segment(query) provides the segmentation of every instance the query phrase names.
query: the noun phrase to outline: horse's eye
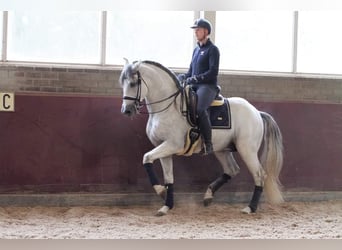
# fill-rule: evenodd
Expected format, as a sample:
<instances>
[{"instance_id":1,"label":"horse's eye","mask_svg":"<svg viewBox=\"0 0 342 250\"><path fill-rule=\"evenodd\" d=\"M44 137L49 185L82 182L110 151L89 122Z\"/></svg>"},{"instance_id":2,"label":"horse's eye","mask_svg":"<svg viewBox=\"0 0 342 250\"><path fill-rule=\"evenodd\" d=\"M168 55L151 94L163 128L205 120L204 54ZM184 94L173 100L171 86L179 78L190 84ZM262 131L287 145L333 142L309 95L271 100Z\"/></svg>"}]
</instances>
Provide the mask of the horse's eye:
<instances>
[{"instance_id":1,"label":"horse's eye","mask_svg":"<svg viewBox=\"0 0 342 250\"><path fill-rule=\"evenodd\" d=\"M130 82L130 84L129 84L131 88L133 88L138 84L135 82Z\"/></svg>"}]
</instances>

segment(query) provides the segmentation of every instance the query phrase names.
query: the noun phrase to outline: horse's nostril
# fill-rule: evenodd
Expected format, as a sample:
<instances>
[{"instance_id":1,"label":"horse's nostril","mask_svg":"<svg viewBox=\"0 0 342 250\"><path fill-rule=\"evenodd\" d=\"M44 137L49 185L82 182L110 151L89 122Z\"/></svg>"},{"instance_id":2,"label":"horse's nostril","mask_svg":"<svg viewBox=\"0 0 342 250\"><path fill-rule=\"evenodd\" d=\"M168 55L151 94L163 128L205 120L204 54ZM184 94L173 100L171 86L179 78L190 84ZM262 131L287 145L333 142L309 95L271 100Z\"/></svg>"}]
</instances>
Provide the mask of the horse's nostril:
<instances>
[{"instance_id":1,"label":"horse's nostril","mask_svg":"<svg viewBox=\"0 0 342 250\"><path fill-rule=\"evenodd\" d=\"M128 109L122 108L121 111L121 113L127 115L131 114L131 111Z\"/></svg>"},{"instance_id":2,"label":"horse's nostril","mask_svg":"<svg viewBox=\"0 0 342 250\"><path fill-rule=\"evenodd\" d=\"M121 112L123 114L129 114L130 112L131 111L127 108L123 106L122 105Z\"/></svg>"},{"instance_id":3,"label":"horse's nostril","mask_svg":"<svg viewBox=\"0 0 342 250\"><path fill-rule=\"evenodd\" d=\"M133 112L131 108L129 107L125 107L127 108L122 108L121 111L122 114L128 116L132 116L133 114Z\"/></svg>"}]
</instances>

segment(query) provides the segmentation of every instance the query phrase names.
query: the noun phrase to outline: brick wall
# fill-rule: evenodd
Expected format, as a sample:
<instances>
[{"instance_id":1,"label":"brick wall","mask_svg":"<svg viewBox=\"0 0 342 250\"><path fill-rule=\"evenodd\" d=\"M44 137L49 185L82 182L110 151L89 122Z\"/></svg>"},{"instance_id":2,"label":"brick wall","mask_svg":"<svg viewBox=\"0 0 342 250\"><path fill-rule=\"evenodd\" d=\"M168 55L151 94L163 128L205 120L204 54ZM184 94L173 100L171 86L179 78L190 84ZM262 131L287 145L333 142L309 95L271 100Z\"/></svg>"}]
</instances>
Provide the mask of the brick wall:
<instances>
[{"instance_id":1,"label":"brick wall","mask_svg":"<svg viewBox=\"0 0 342 250\"><path fill-rule=\"evenodd\" d=\"M118 92L119 87L117 83L119 77L120 71L91 68L62 67L22 66L5 65L0 67L0 89L3 91L28 92L71 93L112 95Z\"/></svg>"},{"instance_id":2,"label":"brick wall","mask_svg":"<svg viewBox=\"0 0 342 250\"><path fill-rule=\"evenodd\" d=\"M121 96L121 90L118 84L118 80L121 70L117 69L98 67L86 67L82 68L74 66L34 66L12 65L5 64L0 66L0 91L27 92L70 93L75 94L107 95L114 96ZM303 102L332 103L342 103L342 78L337 78L317 77L285 75L281 76L248 74L226 73L221 73L219 77L220 84L222 88L222 94L226 96L239 96L250 100Z\"/></svg>"},{"instance_id":3,"label":"brick wall","mask_svg":"<svg viewBox=\"0 0 342 250\"><path fill-rule=\"evenodd\" d=\"M263 76L236 74L221 74L219 78L221 83L223 93L227 96L239 96L248 99L266 101L279 101L325 103L342 103L342 78L331 78L303 76L266 76L268 75Z\"/></svg>"}]
</instances>

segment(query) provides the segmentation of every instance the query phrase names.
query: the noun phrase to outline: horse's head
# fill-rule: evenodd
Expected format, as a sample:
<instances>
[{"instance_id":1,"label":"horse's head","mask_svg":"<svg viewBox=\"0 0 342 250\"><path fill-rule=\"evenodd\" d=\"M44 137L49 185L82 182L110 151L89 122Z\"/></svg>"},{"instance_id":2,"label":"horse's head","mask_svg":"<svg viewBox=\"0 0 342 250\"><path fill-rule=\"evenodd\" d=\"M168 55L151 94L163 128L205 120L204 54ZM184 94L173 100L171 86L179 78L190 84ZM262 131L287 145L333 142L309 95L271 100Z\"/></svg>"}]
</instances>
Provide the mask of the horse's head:
<instances>
[{"instance_id":1,"label":"horse's head","mask_svg":"<svg viewBox=\"0 0 342 250\"><path fill-rule=\"evenodd\" d=\"M128 116L132 116L138 113L141 103L145 97L147 92L146 88L142 88L142 81L139 69L140 69L141 61L130 64L127 59L125 59L126 63L121 73L119 81L121 86L123 90L123 100L121 112Z\"/></svg>"}]
</instances>

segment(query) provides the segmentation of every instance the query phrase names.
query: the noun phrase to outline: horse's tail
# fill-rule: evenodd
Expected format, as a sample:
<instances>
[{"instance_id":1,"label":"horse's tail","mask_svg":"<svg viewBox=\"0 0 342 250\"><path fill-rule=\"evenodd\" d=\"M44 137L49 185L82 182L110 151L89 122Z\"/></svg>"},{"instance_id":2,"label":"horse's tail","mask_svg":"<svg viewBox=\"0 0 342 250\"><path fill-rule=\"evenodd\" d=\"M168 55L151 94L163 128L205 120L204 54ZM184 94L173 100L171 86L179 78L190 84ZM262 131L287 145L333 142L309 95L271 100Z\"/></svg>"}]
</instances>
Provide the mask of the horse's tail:
<instances>
[{"instance_id":1,"label":"horse's tail","mask_svg":"<svg viewBox=\"0 0 342 250\"><path fill-rule=\"evenodd\" d=\"M271 203L275 204L280 203L284 201L281 189L281 184L279 179L279 175L282 168L283 162L283 148L282 135L280 130L277 124L271 115L265 112L260 112L262 118L264 123L264 145L262 154L261 158L261 162L266 172L266 177L264 185L264 189L266 196L267 200Z\"/></svg>"}]
</instances>

